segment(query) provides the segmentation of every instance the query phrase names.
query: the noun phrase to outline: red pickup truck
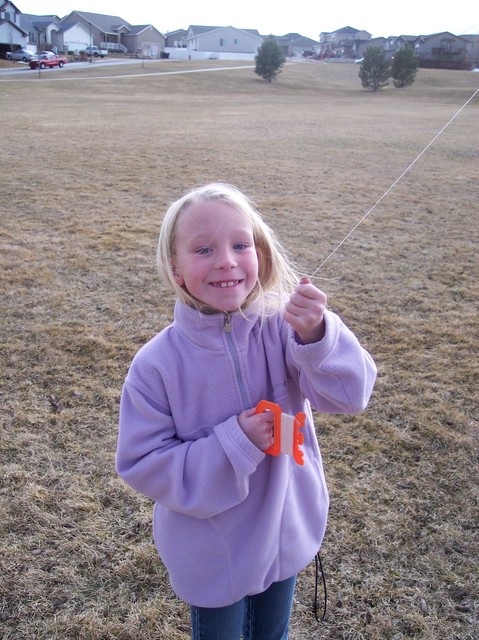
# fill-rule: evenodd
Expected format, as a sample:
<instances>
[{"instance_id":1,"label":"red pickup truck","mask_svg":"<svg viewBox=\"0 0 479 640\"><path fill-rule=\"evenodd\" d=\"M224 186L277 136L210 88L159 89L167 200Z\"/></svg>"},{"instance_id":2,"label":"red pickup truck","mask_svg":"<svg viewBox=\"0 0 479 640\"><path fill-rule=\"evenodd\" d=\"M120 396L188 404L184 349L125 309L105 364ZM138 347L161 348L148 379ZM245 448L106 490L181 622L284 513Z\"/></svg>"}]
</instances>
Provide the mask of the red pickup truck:
<instances>
[{"instance_id":1,"label":"red pickup truck","mask_svg":"<svg viewBox=\"0 0 479 640\"><path fill-rule=\"evenodd\" d=\"M40 69L51 68L57 66L61 68L68 62L67 58L63 56L59 56L50 54L42 54L36 59L30 61L29 65L31 69L35 69L40 68Z\"/></svg>"}]
</instances>

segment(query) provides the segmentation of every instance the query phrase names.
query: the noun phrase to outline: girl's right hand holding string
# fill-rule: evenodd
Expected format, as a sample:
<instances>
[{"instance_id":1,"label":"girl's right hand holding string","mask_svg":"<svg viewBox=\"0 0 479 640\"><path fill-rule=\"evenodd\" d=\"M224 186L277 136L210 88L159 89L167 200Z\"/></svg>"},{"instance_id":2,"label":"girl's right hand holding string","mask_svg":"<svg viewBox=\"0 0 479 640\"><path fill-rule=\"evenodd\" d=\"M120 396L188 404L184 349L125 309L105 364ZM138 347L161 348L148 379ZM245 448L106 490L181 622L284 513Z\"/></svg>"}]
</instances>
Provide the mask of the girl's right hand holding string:
<instances>
[{"instance_id":1,"label":"girl's right hand holding string","mask_svg":"<svg viewBox=\"0 0 479 640\"><path fill-rule=\"evenodd\" d=\"M312 284L309 278L303 277L295 289L285 307L284 315L284 319L294 330L304 344L308 344L316 342L323 338L325 331L324 312L327 305L327 295Z\"/></svg>"},{"instance_id":2,"label":"girl's right hand holding string","mask_svg":"<svg viewBox=\"0 0 479 640\"><path fill-rule=\"evenodd\" d=\"M267 411L260 413L255 413L256 408L244 410L238 417L238 422L243 432L255 446L264 451L272 445L273 441L273 433L274 415L271 411Z\"/></svg>"}]
</instances>

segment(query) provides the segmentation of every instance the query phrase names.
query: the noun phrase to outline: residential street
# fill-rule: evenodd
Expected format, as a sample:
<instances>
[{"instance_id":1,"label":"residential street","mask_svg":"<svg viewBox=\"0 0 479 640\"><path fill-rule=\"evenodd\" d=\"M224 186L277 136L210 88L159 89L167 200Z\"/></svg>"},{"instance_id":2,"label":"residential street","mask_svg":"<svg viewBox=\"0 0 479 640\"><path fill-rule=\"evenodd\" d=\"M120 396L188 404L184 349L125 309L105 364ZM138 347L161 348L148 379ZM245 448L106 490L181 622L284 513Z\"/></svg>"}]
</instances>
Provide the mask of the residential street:
<instances>
[{"instance_id":1,"label":"residential street","mask_svg":"<svg viewBox=\"0 0 479 640\"><path fill-rule=\"evenodd\" d=\"M56 67L51 69L37 70L31 70L27 64L10 69L0 68L0 81L5 81L12 76L22 76L22 79L30 79L38 78L39 72L44 78L48 78L53 73L57 73L69 68L84 68L101 66L107 70L117 66L139 64L142 60L136 58L128 59L116 58L112 60L96 60L92 62L76 62L70 63L61 69ZM168 62L179 62L176 60L156 59L144 59L144 67L150 69L154 65L158 65L158 71L153 73L149 70L147 75L168 75L190 73L207 72L238 69L254 68L254 64L248 64L237 66L232 66L197 69L190 69L186 68L182 70L168 71ZM70 75L65 77L65 80L85 80L85 75L75 78ZM112 76L95 76L96 79ZM136 73L133 75L138 76L143 74Z\"/></svg>"}]
</instances>

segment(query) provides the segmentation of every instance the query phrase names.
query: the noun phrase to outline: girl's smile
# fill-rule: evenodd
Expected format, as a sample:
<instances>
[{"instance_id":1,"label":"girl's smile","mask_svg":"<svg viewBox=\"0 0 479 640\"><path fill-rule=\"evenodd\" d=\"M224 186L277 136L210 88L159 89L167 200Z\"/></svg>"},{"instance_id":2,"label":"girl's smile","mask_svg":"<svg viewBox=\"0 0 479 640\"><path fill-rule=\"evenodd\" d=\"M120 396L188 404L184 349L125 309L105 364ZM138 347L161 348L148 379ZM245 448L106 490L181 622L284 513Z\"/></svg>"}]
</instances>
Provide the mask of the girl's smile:
<instances>
[{"instance_id":1,"label":"girl's smile","mask_svg":"<svg viewBox=\"0 0 479 640\"><path fill-rule=\"evenodd\" d=\"M240 282L237 280L233 280L235 281L224 282L220 282L216 283L217 282L210 283L214 286L217 286L225 288L226 287L236 286Z\"/></svg>"},{"instance_id":2,"label":"girl's smile","mask_svg":"<svg viewBox=\"0 0 479 640\"><path fill-rule=\"evenodd\" d=\"M197 299L216 310L225 312L237 310L244 302L253 289L258 279L258 257L256 251L252 225L245 215L230 205L220 200L193 203L180 216L175 236L173 265L176 282Z\"/></svg>"}]
</instances>

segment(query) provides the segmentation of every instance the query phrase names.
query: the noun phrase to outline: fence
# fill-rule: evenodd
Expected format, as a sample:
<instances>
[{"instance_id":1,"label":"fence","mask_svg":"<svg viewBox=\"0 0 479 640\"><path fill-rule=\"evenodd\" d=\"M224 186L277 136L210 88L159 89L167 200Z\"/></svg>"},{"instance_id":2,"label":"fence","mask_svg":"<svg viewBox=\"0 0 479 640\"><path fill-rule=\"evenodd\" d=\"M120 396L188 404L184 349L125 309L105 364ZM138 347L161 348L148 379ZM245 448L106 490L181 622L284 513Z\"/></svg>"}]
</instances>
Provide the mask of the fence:
<instances>
[{"instance_id":1,"label":"fence","mask_svg":"<svg viewBox=\"0 0 479 640\"><path fill-rule=\"evenodd\" d=\"M239 60L254 61L256 53L233 53L229 52L199 51L190 50L185 48L165 47L165 52L169 54L169 59L186 60L208 60L212 59L225 60Z\"/></svg>"}]
</instances>

